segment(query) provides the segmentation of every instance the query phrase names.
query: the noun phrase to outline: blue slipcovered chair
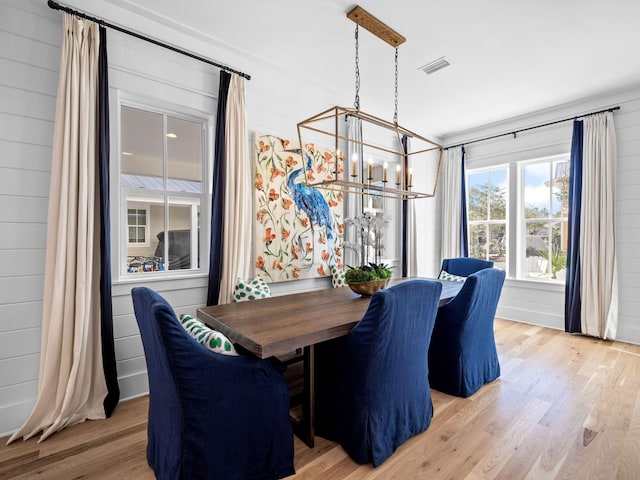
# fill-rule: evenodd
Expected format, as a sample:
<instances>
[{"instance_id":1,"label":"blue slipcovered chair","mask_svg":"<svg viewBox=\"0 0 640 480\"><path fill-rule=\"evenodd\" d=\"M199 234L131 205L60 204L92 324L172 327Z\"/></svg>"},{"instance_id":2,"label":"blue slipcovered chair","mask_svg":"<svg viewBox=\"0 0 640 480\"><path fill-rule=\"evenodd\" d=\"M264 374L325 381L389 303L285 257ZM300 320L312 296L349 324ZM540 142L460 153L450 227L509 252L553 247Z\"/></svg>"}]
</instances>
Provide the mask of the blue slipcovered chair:
<instances>
[{"instance_id":1,"label":"blue slipcovered chair","mask_svg":"<svg viewBox=\"0 0 640 480\"><path fill-rule=\"evenodd\" d=\"M446 272L452 275L466 277L480 270L493 267L495 262L469 257L460 257L458 258L451 258L442 260L441 272Z\"/></svg>"},{"instance_id":2,"label":"blue slipcovered chair","mask_svg":"<svg viewBox=\"0 0 640 480\"><path fill-rule=\"evenodd\" d=\"M429 380L432 388L454 396L469 397L485 384L491 382L500 376L500 368L494 336L494 319L505 277L505 271L493 268L481 270L468 276L459 293L449 302L438 310L429 350Z\"/></svg>"},{"instance_id":3,"label":"blue slipcovered chair","mask_svg":"<svg viewBox=\"0 0 640 480\"><path fill-rule=\"evenodd\" d=\"M367 312L347 336L316 345L315 369L316 413L316 434L338 442L356 462L379 466L405 441L429 427L433 413L428 377L427 353L442 286L439 282L424 280L411 280L377 292L372 296Z\"/></svg>"},{"instance_id":4,"label":"blue slipcovered chair","mask_svg":"<svg viewBox=\"0 0 640 480\"><path fill-rule=\"evenodd\" d=\"M293 437L289 414L289 398L285 381L268 360L262 360L251 355L229 356L210 351L191 337L181 325L172 308L163 297L149 288L139 287L132 290L133 304L143 343L149 378L149 400L147 460L158 479L277 479L293 474Z\"/></svg>"}]
</instances>

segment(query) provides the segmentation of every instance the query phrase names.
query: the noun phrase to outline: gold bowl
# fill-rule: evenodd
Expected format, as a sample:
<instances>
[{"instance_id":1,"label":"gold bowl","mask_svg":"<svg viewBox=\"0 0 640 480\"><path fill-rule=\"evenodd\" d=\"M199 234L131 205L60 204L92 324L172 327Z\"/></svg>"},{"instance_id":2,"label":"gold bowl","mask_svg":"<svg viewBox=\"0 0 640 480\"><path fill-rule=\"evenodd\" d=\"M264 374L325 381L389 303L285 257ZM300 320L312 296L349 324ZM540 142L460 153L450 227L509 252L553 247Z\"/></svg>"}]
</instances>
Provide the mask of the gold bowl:
<instances>
[{"instance_id":1,"label":"gold bowl","mask_svg":"<svg viewBox=\"0 0 640 480\"><path fill-rule=\"evenodd\" d=\"M361 282L353 282L347 283L350 289L355 293L359 294L363 296L371 296L378 290L383 289L389 284L389 279L385 279L381 280L376 280Z\"/></svg>"}]
</instances>

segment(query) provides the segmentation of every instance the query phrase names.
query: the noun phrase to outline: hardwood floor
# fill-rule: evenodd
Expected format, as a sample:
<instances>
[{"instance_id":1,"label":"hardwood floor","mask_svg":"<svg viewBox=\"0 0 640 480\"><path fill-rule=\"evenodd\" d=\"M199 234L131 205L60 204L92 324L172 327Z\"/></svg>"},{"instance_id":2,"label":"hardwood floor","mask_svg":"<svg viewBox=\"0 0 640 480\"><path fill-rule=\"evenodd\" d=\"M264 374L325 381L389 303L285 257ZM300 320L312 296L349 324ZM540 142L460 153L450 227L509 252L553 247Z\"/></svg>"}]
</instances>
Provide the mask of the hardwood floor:
<instances>
[{"instance_id":1,"label":"hardwood floor","mask_svg":"<svg viewBox=\"0 0 640 480\"><path fill-rule=\"evenodd\" d=\"M295 439L295 463L297 474L288 479L372 480L377 479L562 479L640 479L640 346L574 336L558 331L497 319L495 329L502 369L502 377L467 399L454 398L433 390L435 414L429 429L401 446L391 458L378 468L354 463L338 445L316 437L316 448L310 449ZM41 444L33 439L0 445L0 479L154 479L145 459L147 397L120 403L112 419L84 423L65 429Z\"/></svg>"}]
</instances>

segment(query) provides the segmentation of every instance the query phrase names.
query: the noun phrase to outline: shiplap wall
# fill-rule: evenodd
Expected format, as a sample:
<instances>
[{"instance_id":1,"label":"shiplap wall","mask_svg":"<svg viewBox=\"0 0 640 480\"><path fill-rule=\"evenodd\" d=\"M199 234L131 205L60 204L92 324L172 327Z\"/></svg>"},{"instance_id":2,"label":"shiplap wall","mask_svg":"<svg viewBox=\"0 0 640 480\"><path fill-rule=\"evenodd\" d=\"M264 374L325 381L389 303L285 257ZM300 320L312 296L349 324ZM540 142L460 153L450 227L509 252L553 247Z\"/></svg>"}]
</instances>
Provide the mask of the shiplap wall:
<instances>
[{"instance_id":1,"label":"shiplap wall","mask_svg":"<svg viewBox=\"0 0 640 480\"><path fill-rule=\"evenodd\" d=\"M617 338L622 341L639 344L640 338L640 220L638 209L640 203L640 86L577 102L553 109L462 133L445 139L445 145L449 145L563 119L617 105L622 108L614 113L617 138L618 163L617 167L616 244L618 263L619 297L619 324ZM507 163L511 161L532 159L569 152L571 144L572 122L570 121L517 134L516 138L509 136L468 145L466 149L467 169ZM564 286L547 284L540 282L507 279L500 302L498 315L505 318L564 330Z\"/></svg>"}]
</instances>

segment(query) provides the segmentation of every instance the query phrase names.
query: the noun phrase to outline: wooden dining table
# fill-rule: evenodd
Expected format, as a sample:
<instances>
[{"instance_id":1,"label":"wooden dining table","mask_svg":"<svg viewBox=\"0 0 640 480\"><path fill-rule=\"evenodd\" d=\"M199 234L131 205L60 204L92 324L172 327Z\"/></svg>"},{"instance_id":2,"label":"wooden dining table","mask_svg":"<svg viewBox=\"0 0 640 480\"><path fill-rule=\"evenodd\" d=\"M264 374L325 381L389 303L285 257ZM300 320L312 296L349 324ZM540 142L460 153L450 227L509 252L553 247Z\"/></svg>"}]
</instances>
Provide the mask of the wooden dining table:
<instances>
[{"instance_id":1,"label":"wooden dining table","mask_svg":"<svg viewBox=\"0 0 640 480\"><path fill-rule=\"evenodd\" d=\"M346 335L364 315L369 305L370 297L364 297L352 292L349 287L340 287L271 297L259 300L204 307L197 310L197 316L210 327L223 333L232 341L262 359L288 354L298 349L304 349L304 378L302 419L294 424L294 432L311 448L314 444L314 345L329 340ZM461 282L438 281L443 285L439 305L446 303L458 293L462 286ZM391 284L403 282L410 278L394 279Z\"/></svg>"}]
</instances>

